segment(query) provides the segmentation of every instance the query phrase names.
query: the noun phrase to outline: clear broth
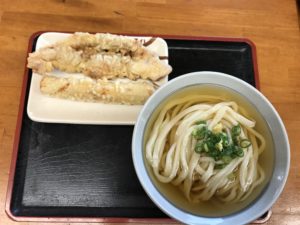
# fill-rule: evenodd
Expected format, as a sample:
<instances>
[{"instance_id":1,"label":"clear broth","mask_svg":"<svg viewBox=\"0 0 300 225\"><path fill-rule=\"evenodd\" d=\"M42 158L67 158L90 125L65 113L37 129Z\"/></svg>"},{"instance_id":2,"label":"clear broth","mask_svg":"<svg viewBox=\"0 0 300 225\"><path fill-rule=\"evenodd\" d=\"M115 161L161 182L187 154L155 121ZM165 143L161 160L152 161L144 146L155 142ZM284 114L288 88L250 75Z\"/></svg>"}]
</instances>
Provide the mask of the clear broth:
<instances>
[{"instance_id":1,"label":"clear broth","mask_svg":"<svg viewBox=\"0 0 300 225\"><path fill-rule=\"evenodd\" d=\"M152 181L163 196L171 203L182 210L197 215L211 217L217 217L226 216L237 212L251 204L261 194L271 178L274 164L274 149L272 137L269 127L255 106L250 103L245 97L228 88L215 85L208 85L197 85L188 87L180 90L163 100L154 112L148 122L144 138L144 154L145 152L145 146L155 119L156 119L159 113L166 103L173 100L190 94L209 95L221 97L225 101L235 101L242 110L242 114L249 118L255 119L256 123L255 129L265 137L266 141L266 148L263 153L259 157L259 162L263 169L266 175L264 182L255 188L250 196L242 202L234 203L225 203L213 198L208 201L197 203L188 202L184 195L179 189L179 188L171 184L167 184L159 182L154 175L152 169L149 165L144 155L144 161L146 165L148 173L150 176Z\"/></svg>"}]
</instances>

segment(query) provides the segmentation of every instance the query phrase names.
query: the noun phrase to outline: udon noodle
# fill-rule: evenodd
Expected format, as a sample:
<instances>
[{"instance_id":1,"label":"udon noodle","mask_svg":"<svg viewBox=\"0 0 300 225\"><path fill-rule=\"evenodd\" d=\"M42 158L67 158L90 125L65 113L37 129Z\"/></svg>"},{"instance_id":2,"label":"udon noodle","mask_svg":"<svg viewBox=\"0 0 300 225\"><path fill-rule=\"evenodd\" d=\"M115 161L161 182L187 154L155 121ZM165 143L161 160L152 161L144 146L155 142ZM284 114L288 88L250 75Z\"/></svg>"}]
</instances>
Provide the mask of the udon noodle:
<instances>
[{"instance_id":1,"label":"udon noodle","mask_svg":"<svg viewBox=\"0 0 300 225\"><path fill-rule=\"evenodd\" d=\"M255 130L255 121L247 118L242 113L237 103L228 101L224 102L221 98L203 95L189 95L169 102L163 107L153 123L149 137L146 141L146 158L153 171L154 175L160 182L172 184L179 187L189 202L197 202L210 200L213 197L224 202L237 202L242 201L248 197L252 192L254 188L263 182L265 178L265 173L257 160L265 148L265 138ZM221 137L218 142L211 147L210 140L215 137ZM232 132L238 128L239 133L235 134ZM206 131L204 135L200 133ZM198 146L202 146L199 151ZM197 136L199 132L201 137Z\"/></svg>"}]
</instances>

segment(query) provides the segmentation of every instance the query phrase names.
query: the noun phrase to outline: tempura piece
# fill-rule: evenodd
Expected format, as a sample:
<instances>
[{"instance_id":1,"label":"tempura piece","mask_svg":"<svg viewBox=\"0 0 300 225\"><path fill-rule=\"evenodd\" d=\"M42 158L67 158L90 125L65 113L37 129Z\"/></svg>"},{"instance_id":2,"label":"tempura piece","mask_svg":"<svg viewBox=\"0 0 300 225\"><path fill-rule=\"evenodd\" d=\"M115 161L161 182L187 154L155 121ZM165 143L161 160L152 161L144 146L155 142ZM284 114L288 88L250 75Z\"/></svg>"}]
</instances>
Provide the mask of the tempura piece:
<instances>
[{"instance_id":1,"label":"tempura piece","mask_svg":"<svg viewBox=\"0 0 300 225\"><path fill-rule=\"evenodd\" d=\"M138 80L134 81L127 79L117 79L113 80L101 79L96 80L88 77L79 78L74 76L71 76L66 78L46 75L42 79L40 85L40 89L42 93L51 96L66 99L90 102L116 103L132 105L140 105L144 103L156 89L156 85L151 82L146 80Z\"/></svg>"},{"instance_id":2,"label":"tempura piece","mask_svg":"<svg viewBox=\"0 0 300 225\"><path fill-rule=\"evenodd\" d=\"M99 52L105 50L115 52L120 52L124 54L128 53L129 52L137 52L143 50L144 50L142 42L136 39L133 39L125 36L119 35L115 35L107 33L98 33L94 35L88 33L76 32L76 33L60 43L66 46L69 46L76 49L87 48L85 47L94 48Z\"/></svg>"},{"instance_id":3,"label":"tempura piece","mask_svg":"<svg viewBox=\"0 0 300 225\"><path fill-rule=\"evenodd\" d=\"M106 77L107 79L122 78L128 78L134 80L141 78L156 81L169 74L173 69L163 61L159 59L158 55L144 47L141 41L123 36L108 34L98 34L94 35L86 33L76 33L67 39L51 46L42 48L35 52L29 54L28 61L28 67L33 69L34 72L44 75L48 72L58 69L65 72L71 72L82 73L93 78L99 78Z\"/></svg>"}]
</instances>

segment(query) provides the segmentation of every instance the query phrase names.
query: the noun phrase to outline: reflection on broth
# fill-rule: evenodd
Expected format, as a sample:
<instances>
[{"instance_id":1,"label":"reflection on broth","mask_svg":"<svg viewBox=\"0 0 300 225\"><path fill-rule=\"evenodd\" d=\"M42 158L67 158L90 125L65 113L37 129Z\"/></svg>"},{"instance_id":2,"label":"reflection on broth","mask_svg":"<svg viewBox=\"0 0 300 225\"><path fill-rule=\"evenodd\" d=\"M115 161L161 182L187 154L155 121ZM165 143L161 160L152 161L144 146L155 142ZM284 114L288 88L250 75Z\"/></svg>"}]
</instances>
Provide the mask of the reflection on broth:
<instances>
[{"instance_id":1,"label":"reflection on broth","mask_svg":"<svg viewBox=\"0 0 300 225\"><path fill-rule=\"evenodd\" d=\"M270 179L273 169L274 157L272 137L267 124L255 107L249 103L246 99L230 89L214 85L196 85L182 89L163 101L153 113L148 123L144 138L144 160L149 174L156 187L168 200L181 209L198 215L216 217L227 215L235 212L249 205L262 191Z\"/></svg>"}]
</instances>

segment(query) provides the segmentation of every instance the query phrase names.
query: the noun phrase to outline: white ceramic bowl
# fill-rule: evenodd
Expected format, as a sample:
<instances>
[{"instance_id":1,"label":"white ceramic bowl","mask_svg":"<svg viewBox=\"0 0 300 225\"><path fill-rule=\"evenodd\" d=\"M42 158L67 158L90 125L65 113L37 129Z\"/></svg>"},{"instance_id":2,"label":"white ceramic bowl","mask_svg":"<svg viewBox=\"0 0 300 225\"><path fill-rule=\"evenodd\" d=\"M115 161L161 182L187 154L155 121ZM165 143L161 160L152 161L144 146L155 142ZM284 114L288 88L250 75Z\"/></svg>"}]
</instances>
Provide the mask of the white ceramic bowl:
<instances>
[{"instance_id":1,"label":"white ceramic bowl","mask_svg":"<svg viewBox=\"0 0 300 225\"><path fill-rule=\"evenodd\" d=\"M270 209L281 193L287 180L290 162L290 151L288 137L283 122L275 109L269 101L256 89L247 83L237 78L226 74L214 72L195 72L180 76L172 80L157 90L146 103L140 113L133 132L132 149L132 154L134 166L139 180L148 195L159 208L171 217L181 222L188 224L236 224L246 224L258 218L265 212ZM165 99L177 91L187 87L201 84L210 84L222 86L231 89L245 97L252 105L254 105L265 120L271 132L275 147L274 152L274 169L270 181L265 188L261 195L245 208L233 214L222 217L204 217L195 215L177 207L165 198L155 186L148 174L145 164L143 142L145 131L150 117L160 103Z\"/></svg>"}]
</instances>

